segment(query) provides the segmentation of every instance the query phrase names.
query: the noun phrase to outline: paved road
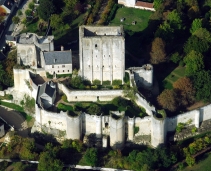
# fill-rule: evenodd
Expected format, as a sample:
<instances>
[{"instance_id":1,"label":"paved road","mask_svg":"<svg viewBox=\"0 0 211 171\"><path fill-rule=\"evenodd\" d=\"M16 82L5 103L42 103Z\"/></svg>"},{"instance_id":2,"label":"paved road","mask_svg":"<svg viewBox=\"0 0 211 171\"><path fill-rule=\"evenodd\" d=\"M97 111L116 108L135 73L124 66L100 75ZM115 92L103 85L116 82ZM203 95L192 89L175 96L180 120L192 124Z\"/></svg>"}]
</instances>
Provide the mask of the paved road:
<instances>
[{"instance_id":1,"label":"paved road","mask_svg":"<svg viewBox=\"0 0 211 171\"><path fill-rule=\"evenodd\" d=\"M21 115L17 112L11 109L3 108L5 107L0 106L0 117L1 117L9 124L15 128L15 132L16 130L18 134L19 135L23 137L28 137L27 123Z\"/></svg>"}]
</instances>

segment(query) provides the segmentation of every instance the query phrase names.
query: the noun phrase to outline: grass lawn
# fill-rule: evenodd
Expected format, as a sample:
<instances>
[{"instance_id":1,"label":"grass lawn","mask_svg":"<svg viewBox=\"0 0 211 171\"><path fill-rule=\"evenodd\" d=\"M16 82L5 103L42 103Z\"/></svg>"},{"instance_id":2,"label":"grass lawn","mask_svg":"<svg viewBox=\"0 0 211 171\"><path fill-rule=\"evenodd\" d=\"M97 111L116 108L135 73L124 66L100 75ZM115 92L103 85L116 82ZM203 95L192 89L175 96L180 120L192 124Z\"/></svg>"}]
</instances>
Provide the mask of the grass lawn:
<instances>
[{"instance_id":1,"label":"grass lawn","mask_svg":"<svg viewBox=\"0 0 211 171\"><path fill-rule=\"evenodd\" d=\"M210 171L211 169L211 152L204 154L198 162L198 164L197 164L192 167L187 167L182 171Z\"/></svg>"},{"instance_id":2,"label":"grass lawn","mask_svg":"<svg viewBox=\"0 0 211 171\"><path fill-rule=\"evenodd\" d=\"M181 67L179 66L177 67L172 71L163 79L161 87L163 87L165 89L172 89L173 87L173 83L179 79L180 78L185 76L185 67Z\"/></svg>"},{"instance_id":3,"label":"grass lawn","mask_svg":"<svg viewBox=\"0 0 211 171\"><path fill-rule=\"evenodd\" d=\"M20 32L23 33L27 33L27 32L39 34L37 35L42 36L44 35L47 28L45 27L43 27L42 31L39 31L38 26L39 19L37 18L34 19L30 22L26 24L26 28Z\"/></svg>"},{"instance_id":4,"label":"grass lawn","mask_svg":"<svg viewBox=\"0 0 211 171\"><path fill-rule=\"evenodd\" d=\"M0 103L1 105L6 107L11 108L19 112L20 112L20 113L24 118L24 120L25 118L27 122L30 122L32 118L32 116L26 114L24 111L23 107L20 106L15 104L1 101Z\"/></svg>"},{"instance_id":5,"label":"grass lawn","mask_svg":"<svg viewBox=\"0 0 211 171\"><path fill-rule=\"evenodd\" d=\"M150 35L146 32L148 25L150 15L154 12L149 11L132 8L124 7L118 9L113 20L110 21L109 25L112 26L116 26L123 25L125 33L125 41L126 53L132 54L135 57L139 59L141 57L143 58L146 52L145 44L146 45L147 45L146 41L142 41L141 39L145 39L143 38ZM126 60L129 59L129 60L130 66L136 66L138 62L133 62L131 63L131 56L126 54ZM125 18L125 22L120 22L120 19L124 17ZM136 25L132 25L132 21L136 21ZM146 39L149 40L149 38Z\"/></svg>"},{"instance_id":6,"label":"grass lawn","mask_svg":"<svg viewBox=\"0 0 211 171\"><path fill-rule=\"evenodd\" d=\"M109 25L118 25L116 26L122 25L124 26L124 30L128 31L129 30L135 32L139 32L144 30L148 26L149 16L153 13L150 11L142 10L133 8L123 7L124 8L119 8L116 13L115 18L111 21ZM124 17L125 19L125 21L124 22L120 22L120 19ZM136 25L132 25L133 20L134 21L136 21Z\"/></svg>"}]
</instances>

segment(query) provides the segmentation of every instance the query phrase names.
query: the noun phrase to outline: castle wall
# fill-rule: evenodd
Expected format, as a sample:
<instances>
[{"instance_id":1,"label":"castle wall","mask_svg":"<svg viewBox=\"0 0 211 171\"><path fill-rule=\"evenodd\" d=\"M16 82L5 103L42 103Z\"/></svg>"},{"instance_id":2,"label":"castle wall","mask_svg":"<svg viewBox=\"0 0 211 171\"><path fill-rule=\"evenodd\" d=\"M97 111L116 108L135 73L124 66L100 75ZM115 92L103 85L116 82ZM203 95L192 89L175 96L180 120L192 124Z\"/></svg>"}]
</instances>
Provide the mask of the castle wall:
<instances>
[{"instance_id":1,"label":"castle wall","mask_svg":"<svg viewBox=\"0 0 211 171\"><path fill-rule=\"evenodd\" d=\"M40 110L40 124L42 125L46 125L44 126L49 127L60 130L65 130L66 132L67 128L67 112L62 112L62 111L59 113L55 113L48 111L44 110ZM70 122L70 118L68 121Z\"/></svg>"},{"instance_id":2,"label":"castle wall","mask_svg":"<svg viewBox=\"0 0 211 171\"><path fill-rule=\"evenodd\" d=\"M150 104L147 100L142 97L137 93L136 94L137 99L135 100L136 104L143 107L144 108L145 108L147 114L149 115L153 115L153 111L155 111L155 107L151 105Z\"/></svg>"},{"instance_id":3,"label":"castle wall","mask_svg":"<svg viewBox=\"0 0 211 171\"><path fill-rule=\"evenodd\" d=\"M105 101L110 101L114 98L120 96L122 96L122 90L76 90L72 91L70 90L64 85L60 83L58 83L58 87L63 93L67 95L67 100L70 101L98 101L96 100Z\"/></svg>"}]
</instances>

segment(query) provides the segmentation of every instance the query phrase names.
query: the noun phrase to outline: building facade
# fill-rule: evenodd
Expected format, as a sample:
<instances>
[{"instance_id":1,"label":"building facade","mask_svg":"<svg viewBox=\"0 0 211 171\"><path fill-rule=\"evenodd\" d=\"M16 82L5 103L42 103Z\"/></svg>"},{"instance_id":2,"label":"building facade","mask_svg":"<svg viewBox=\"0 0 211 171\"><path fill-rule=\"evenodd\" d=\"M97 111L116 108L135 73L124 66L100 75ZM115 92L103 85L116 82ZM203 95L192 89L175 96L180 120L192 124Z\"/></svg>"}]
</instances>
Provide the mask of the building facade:
<instances>
[{"instance_id":1,"label":"building facade","mask_svg":"<svg viewBox=\"0 0 211 171\"><path fill-rule=\"evenodd\" d=\"M98 26L81 26L79 29L79 34L80 68L80 73L83 78L92 82L95 80L100 80L101 82L105 81L109 81L112 83L113 80L123 80L125 71L125 43L123 27L119 26L102 27Z\"/></svg>"}]
</instances>

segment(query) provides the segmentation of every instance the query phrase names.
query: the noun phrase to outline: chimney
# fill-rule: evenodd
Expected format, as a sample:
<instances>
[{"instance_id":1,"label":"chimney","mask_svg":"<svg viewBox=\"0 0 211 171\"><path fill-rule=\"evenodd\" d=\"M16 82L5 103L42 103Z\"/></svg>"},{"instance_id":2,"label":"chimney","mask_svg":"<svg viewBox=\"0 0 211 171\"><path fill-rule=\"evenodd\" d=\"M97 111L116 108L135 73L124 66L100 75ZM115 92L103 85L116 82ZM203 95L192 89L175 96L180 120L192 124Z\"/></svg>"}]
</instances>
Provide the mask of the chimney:
<instances>
[{"instance_id":1,"label":"chimney","mask_svg":"<svg viewBox=\"0 0 211 171\"><path fill-rule=\"evenodd\" d=\"M56 63L56 59L54 59L54 63Z\"/></svg>"},{"instance_id":2,"label":"chimney","mask_svg":"<svg viewBox=\"0 0 211 171\"><path fill-rule=\"evenodd\" d=\"M64 47L62 45L61 47L61 51L64 51Z\"/></svg>"}]
</instances>

